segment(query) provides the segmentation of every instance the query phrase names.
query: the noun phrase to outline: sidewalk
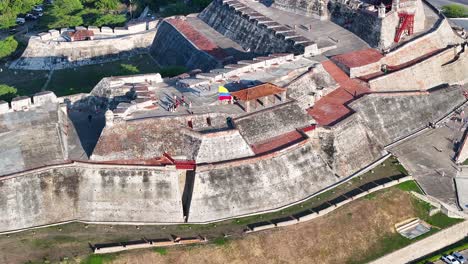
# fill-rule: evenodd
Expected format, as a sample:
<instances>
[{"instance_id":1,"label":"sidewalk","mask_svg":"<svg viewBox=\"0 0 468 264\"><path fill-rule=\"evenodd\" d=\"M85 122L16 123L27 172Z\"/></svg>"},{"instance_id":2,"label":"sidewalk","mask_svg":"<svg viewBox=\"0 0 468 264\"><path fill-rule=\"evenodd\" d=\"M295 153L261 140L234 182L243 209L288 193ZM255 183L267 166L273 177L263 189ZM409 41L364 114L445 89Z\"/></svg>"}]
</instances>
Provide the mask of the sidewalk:
<instances>
[{"instance_id":1,"label":"sidewalk","mask_svg":"<svg viewBox=\"0 0 468 264\"><path fill-rule=\"evenodd\" d=\"M441 231L431 236L414 243L406 247L389 254L374 261L370 263L373 264L403 263L406 263L431 253L437 250L447 246L456 242L462 239L468 235L468 221L463 222Z\"/></svg>"}]
</instances>

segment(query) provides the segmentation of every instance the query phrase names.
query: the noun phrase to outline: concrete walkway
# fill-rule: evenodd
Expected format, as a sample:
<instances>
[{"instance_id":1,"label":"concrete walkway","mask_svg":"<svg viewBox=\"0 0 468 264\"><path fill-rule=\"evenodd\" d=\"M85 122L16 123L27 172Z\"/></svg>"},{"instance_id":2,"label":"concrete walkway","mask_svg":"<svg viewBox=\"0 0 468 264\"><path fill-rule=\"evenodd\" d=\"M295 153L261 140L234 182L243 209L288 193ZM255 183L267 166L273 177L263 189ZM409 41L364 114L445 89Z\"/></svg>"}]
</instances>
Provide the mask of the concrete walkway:
<instances>
[{"instance_id":1,"label":"concrete walkway","mask_svg":"<svg viewBox=\"0 0 468 264\"><path fill-rule=\"evenodd\" d=\"M454 243L464 238L468 235L468 220L441 231L431 236L414 243L406 247L389 254L375 261L371 262L371 264L405 263L417 259Z\"/></svg>"}]
</instances>

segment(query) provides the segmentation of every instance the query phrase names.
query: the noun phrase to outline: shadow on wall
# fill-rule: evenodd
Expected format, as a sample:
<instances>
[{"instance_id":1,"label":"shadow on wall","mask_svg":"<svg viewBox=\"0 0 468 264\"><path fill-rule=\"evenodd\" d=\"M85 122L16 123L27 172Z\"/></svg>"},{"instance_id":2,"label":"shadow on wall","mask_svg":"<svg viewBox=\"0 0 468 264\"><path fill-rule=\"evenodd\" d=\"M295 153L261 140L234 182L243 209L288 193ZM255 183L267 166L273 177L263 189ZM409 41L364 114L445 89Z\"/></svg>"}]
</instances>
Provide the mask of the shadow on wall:
<instances>
[{"instance_id":1,"label":"shadow on wall","mask_svg":"<svg viewBox=\"0 0 468 264\"><path fill-rule=\"evenodd\" d=\"M103 97L88 96L73 103L67 101L68 115L74 126L82 146L88 157L90 157L98 141L102 131L105 126L105 113L108 108L108 99Z\"/></svg>"}]
</instances>

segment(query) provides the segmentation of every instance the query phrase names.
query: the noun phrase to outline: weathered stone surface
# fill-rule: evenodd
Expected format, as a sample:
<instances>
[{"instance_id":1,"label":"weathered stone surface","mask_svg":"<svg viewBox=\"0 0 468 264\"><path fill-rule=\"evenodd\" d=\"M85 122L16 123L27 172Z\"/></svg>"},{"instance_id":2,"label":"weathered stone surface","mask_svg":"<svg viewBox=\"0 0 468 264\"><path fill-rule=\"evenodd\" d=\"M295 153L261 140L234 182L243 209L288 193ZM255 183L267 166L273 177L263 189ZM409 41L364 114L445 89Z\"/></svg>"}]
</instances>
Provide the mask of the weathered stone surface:
<instances>
[{"instance_id":1,"label":"weathered stone surface","mask_svg":"<svg viewBox=\"0 0 468 264\"><path fill-rule=\"evenodd\" d=\"M200 50L188 40L174 27L165 21L159 25L157 33L151 47L151 52L160 65L183 65L190 69L201 69L206 71L220 66L218 61L207 53Z\"/></svg>"},{"instance_id":2,"label":"weathered stone surface","mask_svg":"<svg viewBox=\"0 0 468 264\"><path fill-rule=\"evenodd\" d=\"M292 131L296 129L305 127L311 124L313 120L309 115L294 102L290 102L285 104L277 106L273 109L257 112L247 116L234 119L234 123L248 143L251 144L271 138Z\"/></svg>"},{"instance_id":3,"label":"weathered stone surface","mask_svg":"<svg viewBox=\"0 0 468 264\"><path fill-rule=\"evenodd\" d=\"M314 151L308 143L282 155L276 157L250 161L237 164L203 168L199 167L195 177L194 188L189 217L189 222L205 222L230 217L234 217L256 212L277 208L299 200L303 199L338 180Z\"/></svg>"},{"instance_id":4,"label":"weathered stone surface","mask_svg":"<svg viewBox=\"0 0 468 264\"><path fill-rule=\"evenodd\" d=\"M225 36L240 44L244 49L248 49L253 52L263 54L283 52L293 52L304 47L295 47L292 40L289 41L278 35L274 29L268 29L264 24L262 25L242 15L241 11L236 11L227 4L223 4L221 0L215 0L205 9L199 14L199 18Z\"/></svg>"},{"instance_id":5,"label":"weathered stone surface","mask_svg":"<svg viewBox=\"0 0 468 264\"><path fill-rule=\"evenodd\" d=\"M161 169L151 169L136 167L89 165L82 164L78 166L71 166L28 173L16 177L0 179L0 232L72 220L78 220L98 222L183 222L181 195L179 191L177 172Z\"/></svg>"},{"instance_id":6,"label":"weathered stone surface","mask_svg":"<svg viewBox=\"0 0 468 264\"><path fill-rule=\"evenodd\" d=\"M0 175L8 174L18 172L52 164L62 163L67 160L69 155L81 156L84 152L80 145L75 143L79 141L72 123L60 110L57 103L51 103L34 107L27 111L8 112L0 115ZM65 130L71 132L66 135L62 132ZM64 127L67 123L68 127Z\"/></svg>"}]
</instances>

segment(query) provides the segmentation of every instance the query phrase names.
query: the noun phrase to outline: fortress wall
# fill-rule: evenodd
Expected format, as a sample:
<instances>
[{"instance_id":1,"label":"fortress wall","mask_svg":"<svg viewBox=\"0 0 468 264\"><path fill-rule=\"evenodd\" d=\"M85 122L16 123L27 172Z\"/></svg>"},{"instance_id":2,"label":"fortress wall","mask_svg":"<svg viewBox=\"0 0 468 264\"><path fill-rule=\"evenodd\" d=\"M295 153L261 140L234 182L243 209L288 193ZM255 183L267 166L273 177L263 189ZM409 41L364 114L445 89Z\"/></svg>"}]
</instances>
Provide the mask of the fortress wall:
<instances>
[{"instance_id":1,"label":"fortress wall","mask_svg":"<svg viewBox=\"0 0 468 264\"><path fill-rule=\"evenodd\" d=\"M264 211L281 207L305 198L318 191L334 183L338 180L323 162L321 158L313 150L310 144L296 146L296 147L279 155L267 156L255 162L240 162L223 166L200 166L196 173L193 193L188 222L204 222L233 217Z\"/></svg>"},{"instance_id":2,"label":"fortress wall","mask_svg":"<svg viewBox=\"0 0 468 264\"><path fill-rule=\"evenodd\" d=\"M354 173L369 164L381 158L385 153L383 146L376 138L372 130L370 130L361 122L356 114L354 114L334 126L328 131L319 130L320 147L323 156L329 164L333 166L335 173L342 177L350 175Z\"/></svg>"},{"instance_id":3,"label":"fortress wall","mask_svg":"<svg viewBox=\"0 0 468 264\"><path fill-rule=\"evenodd\" d=\"M354 77L361 76L377 72L379 72L382 64L386 64L391 66L395 66L403 64L435 51L442 49L449 45L457 44L462 42L462 39L456 36L456 35L452 30L446 18L439 22L439 24L435 30L424 35L416 38L400 46L396 49L386 54L380 61L359 67L352 68L350 71L350 77Z\"/></svg>"},{"instance_id":4,"label":"fortress wall","mask_svg":"<svg viewBox=\"0 0 468 264\"><path fill-rule=\"evenodd\" d=\"M204 135L197 154L196 161L197 163L214 162L229 160L246 157L254 156L254 153L243 137L240 134L238 130L232 130L228 131L224 131L210 134L211 135Z\"/></svg>"},{"instance_id":5,"label":"fortress wall","mask_svg":"<svg viewBox=\"0 0 468 264\"><path fill-rule=\"evenodd\" d=\"M272 5L275 8L302 15L307 16L320 18L320 16L324 16L323 12L324 11L320 12L320 9L322 5L319 0L312 1L290 0L275 0Z\"/></svg>"},{"instance_id":6,"label":"fortress wall","mask_svg":"<svg viewBox=\"0 0 468 264\"><path fill-rule=\"evenodd\" d=\"M426 90L442 84L455 84L467 82L468 77L468 70L466 66L468 59L468 52L461 52L460 54L461 47L457 46L438 53L414 65L370 80L369 83L371 90L376 91L394 91L417 90ZM457 60L457 52L459 57Z\"/></svg>"},{"instance_id":7,"label":"fortress wall","mask_svg":"<svg viewBox=\"0 0 468 264\"><path fill-rule=\"evenodd\" d=\"M361 10L352 10L349 6L340 3L336 1L331 1L328 3L328 7L330 14L331 21L349 30L368 43L371 47L378 47L381 35L382 21L378 16L370 13L365 12Z\"/></svg>"},{"instance_id":8,"label":"fortress wall","mask_svg":"<svg viewBox=\"0 0 468 264\"><path fill-rule=\"evenodd\" d=\"M240 4L239 2L225 3L221 0L215 0L199 14L199 18L216 30L225 36L240 44L245 49L250 49L251 52L262 54L289 52L299 52L304 51L304 46L297 46L293 40L286 40L283 34L277 34L273 27L260 22L254 18L257 15L263 19L267 19L264 16L258 13L251 17L247 14L243 14L240 9L229 5ZM276 27L282 26L276 23ZM269 19L270 23L275 23Z\"/></svg>"},{"instance_id":9,"label":"fortress wall","mask_svg":"<svg viewBox=\"0 0 468 264\"><path fill-rule=\"evenodd\" d=\"M356 113L361 121L374 136L380 145L387 145L397 140L406 136L419 129L426 127L429 123L438 120L453 110L465 101L462 87L458 86L451 86L433 91L426 95L416 95L388 96L376 94L369 94L353 102L349 105Z\"/></svg>"},{"instance_id":10,"label":"fortress wall","mask_svg":"<svg viewBox=\"0 0 468 264\"><path fill-rule=\"evenodd\" d=\"M234 123L239 130L241 134L250 145L296 130L298 128L302 128L308 126L313 123L313 119L295 102L289 102L282 105L279 105L273 108L264 110L234 119Z\"/></svg>"},{"instance_id":11,"label":"fortress wall","mask_svg":"<svg viewBox=\"0 0 468 264\"><path fill-rule=\"evenodd\" d=\"M157 30L150 30L143 33L121 36L113 38L99 39L83 41L70 42L54 41L55 40L45 41L35 37L30 38L28 45L21 57L10 65L10 69L44 70L53 68L57 69L61 69L84 65L95 64L119 59L121 55L139 54L137 53L147 52L152 43Z\"/></svg>"},{"instance_id":12,"label":"fortress wall","mask_svg":"<svg viewBox=\"0 0 468 264\"><path fill-rule=\"evenodd\" d=\"M73 220L97 222L183 222L182 204L177 171L164 168L133 167L101 165L74 164L76 165L66 165L28 172L16 176L0 178L0 232L7 231Z\"/></svg>"},{"instance_id":13,"label":"fortress wall","mask_svg":"<svg viewBox=\"0 0 468 264\"><path fill-rule=\"evenodd\" d=\"M155 58L159 64L167 66L174 65L183 65L190 69L199 69L206 71L221 66L219 61L204 51L200 50L172 25L166 21L164 21L158 26L158 31L151 46L151 53Z\"/></svg>"},{"instance_id":14,"label":"fortress wall","mask_svg":"<svg viewBox=\"0 0 468 264\"><path fill-rule=\"evenodd\" d=\"M335 80L331 76L324 68L321 64L315 64L312 69L295 79L284 87L287 88L287 96L296 100L297 100L299 105L304 109L309 108L314 105L315 101L332 91L338 86Z\"/></svg>"}]
</instances>

